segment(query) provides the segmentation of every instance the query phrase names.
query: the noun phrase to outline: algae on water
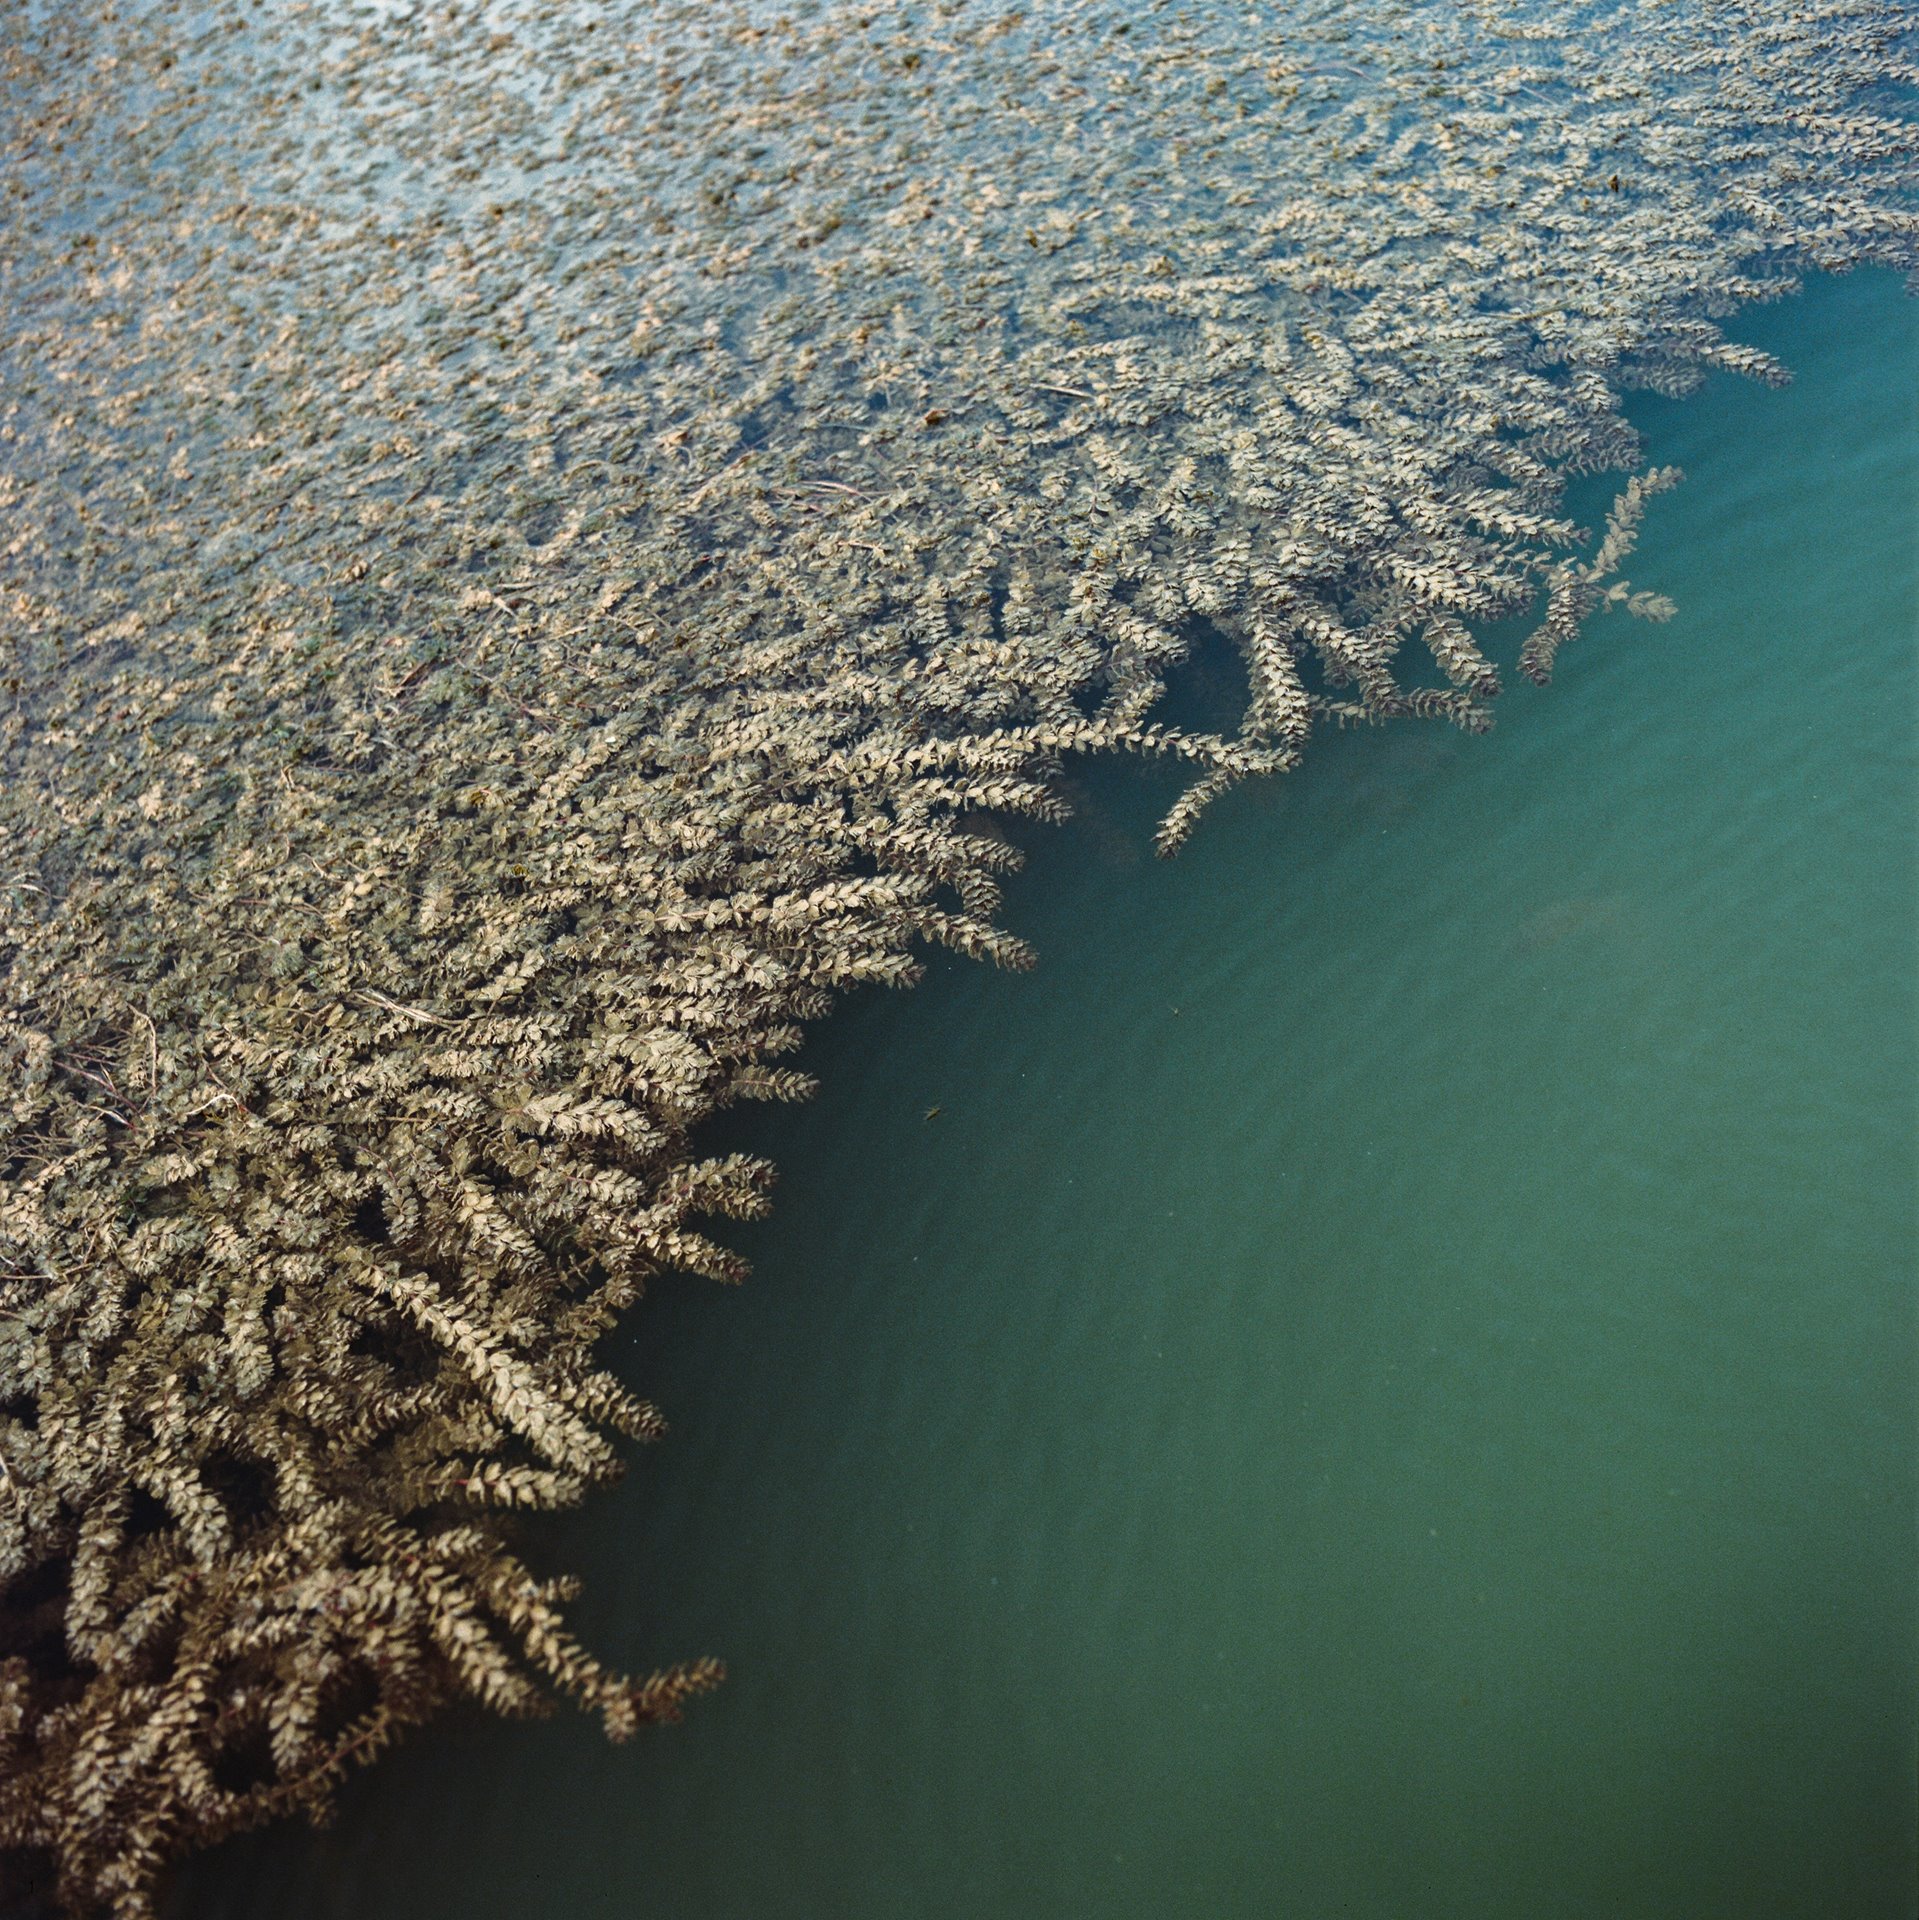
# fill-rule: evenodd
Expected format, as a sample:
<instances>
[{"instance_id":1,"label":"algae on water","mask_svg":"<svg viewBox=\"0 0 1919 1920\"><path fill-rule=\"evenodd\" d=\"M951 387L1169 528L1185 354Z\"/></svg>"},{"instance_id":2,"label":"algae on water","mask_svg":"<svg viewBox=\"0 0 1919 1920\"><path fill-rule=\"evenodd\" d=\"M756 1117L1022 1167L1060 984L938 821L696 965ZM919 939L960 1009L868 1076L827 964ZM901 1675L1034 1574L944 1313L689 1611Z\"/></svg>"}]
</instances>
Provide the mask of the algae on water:
<instances>
[{"instance_id":1,"label":"algae on water","mask_svg":"<svg viewBox=\"0 0 1919 1920\"><path fill-rule=\"evenodd\" d=\"M1178 756L1193 777L1160 836L1169 852L1227 783L1293 765L1316 727L1413 715L1483 729L1499 682L1484 623L1535 610L1518 666L1537 680L1596 610L1667 611L1620 572L1651 493L1621 392L1784 371L1716 324L1811 267L1914 263L1918 226L1909 16L1880 4L1305 5L609 4L356 5L24 7L0 52L0 484L5 704L0 717L0 1849L51 1855L67 1903L140 1915L169 1855L328 1796L346 1770L458 1693L519 1713L570 1694L622 1735L713 1681L708 1660L635 1679L605 1670L565 1629L567 1587L518 1557L512 1513L574 1503L660 1422L593 1361L596 1339L663 1266L737 1279L741 1264L695 1223L764 1209L769 1166L698 1154L697 1123L731 1100L805 1094L786 1057L843 988L912 980L921 941L1027 965L996 919L1004 816L1057 814L1062 756L1111 749ZM1230 738L1154 722L1168 669L1215 630L1240 649L1251 697ZM1562 482L1597 469L1628 475L1603 531L1564 518Z\"/></svg>"}]
</instances>

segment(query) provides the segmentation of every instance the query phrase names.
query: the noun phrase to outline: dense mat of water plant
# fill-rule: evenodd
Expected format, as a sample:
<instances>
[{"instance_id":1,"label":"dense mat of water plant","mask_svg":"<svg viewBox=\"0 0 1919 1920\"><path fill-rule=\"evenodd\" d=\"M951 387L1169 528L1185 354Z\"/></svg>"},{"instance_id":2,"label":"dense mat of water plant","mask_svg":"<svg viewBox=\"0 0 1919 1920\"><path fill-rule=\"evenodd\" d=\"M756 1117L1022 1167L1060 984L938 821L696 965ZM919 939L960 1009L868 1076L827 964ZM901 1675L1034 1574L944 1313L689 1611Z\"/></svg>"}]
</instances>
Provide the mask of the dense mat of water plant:
<instances>
[{"instance_id":1,"label":"dense mat of water plant","mask_svg":"<svg viewBox=\"0 0 1919 1920\"><path fill-rule=\"evenodd\" d=\"M1160 831L1170 852L1223 785L1293 766L1316 727L1421 716L1481 730L1499 681L1474 624L1538 609L1518 665L1537 680L1595 611L1666 612L1619 574L1649 493L1622 391L1685 391L1711 366L1784 377L1715 322L1813 266L1912 265L1919 228L1904 17L1882 5L1525 8L739 7L34 10L4 49L0 360L7 707L0 722L0 1091L0 1846L51 1854L67 1902L139 1914L168 1855L301 1806L455 1693L521 1712L568 1693L622 1735L712 1682L712 1662L616 1675L566 1632L567 1587L517 1557L512 1511L574 1503L659 1421L593 1361L594 1342L662 1265L739 1276L696 1220L763 1209L769 1166L698 1155L696 1125L728 1101L806 1092L785 1057L842 988L912 979L926 940L1017 966L1031 955L994 924L1004 816L1057 814L1062 756L1103 748L1179 756L1194 780ZM1155 723L1167 672L1207 630L1239 647L1251 700L1231 735ZM1603 533L1561 517L1567 475L1628 474Z\"/></svg>"}]
</instances>

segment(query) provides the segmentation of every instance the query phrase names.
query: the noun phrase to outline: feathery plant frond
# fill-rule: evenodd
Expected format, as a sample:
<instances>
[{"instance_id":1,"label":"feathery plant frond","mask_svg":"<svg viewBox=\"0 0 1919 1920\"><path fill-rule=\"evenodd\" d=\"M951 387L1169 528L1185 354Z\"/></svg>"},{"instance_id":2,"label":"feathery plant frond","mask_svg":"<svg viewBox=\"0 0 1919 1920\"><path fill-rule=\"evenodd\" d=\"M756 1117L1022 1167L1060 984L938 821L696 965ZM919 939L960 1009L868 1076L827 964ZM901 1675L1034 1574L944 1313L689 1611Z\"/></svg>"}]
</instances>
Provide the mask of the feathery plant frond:
<instances>
[{"instance_id":1,"label":"feathery plant frond","mask_svg":"<svg viewBox=\"0 0 1919 1920\"><path fill-rule=\"evenodd\" d=\"M804 1098L811 1079L782 1060L844 989L912 983L928 942L1019 968L1033 955L996 923L1009 817L1059 818L1068 755L1150 753L1189 770L1158 841L1170 853L1233 782L1294 767L1319 728L1423 716L1482 731L1500 684L1485 625L1532 613L1517 668L1539 682L1595 612L1672 610L1618 575L1656 491L1621 396L1784 371L1719 325L1810 269L1914 265L1919 228L1910 15L1878 1L1321 6L1308 14L1076 0L1022 12L931 0L871 6L610 0L586 23L550 0L499 0L484 38L457 12L22 7L0 52L0 140L10 191L0 255L0 827L0 1849L50 1853L68 1906L139 1917L168 1858L286 1811L323 1809L344 1775L455 1695L521 1714L569 1697L622 1737L715 1681L710 1661L621 1676L570 1637L566 1586L528 1570L515 1516L580 1502L661 1419L595 1363L595 1343L663 1269L743 1276L710 1222L764 1212L772 1169L699 1149L701 1123L736 1099ZM1240 649L1249 702L1230 734L1155 721L1166 679L1204 628ZM1627 475L1598 542L1564 516L1570 477Z\"/></svg>"}]
</instances>

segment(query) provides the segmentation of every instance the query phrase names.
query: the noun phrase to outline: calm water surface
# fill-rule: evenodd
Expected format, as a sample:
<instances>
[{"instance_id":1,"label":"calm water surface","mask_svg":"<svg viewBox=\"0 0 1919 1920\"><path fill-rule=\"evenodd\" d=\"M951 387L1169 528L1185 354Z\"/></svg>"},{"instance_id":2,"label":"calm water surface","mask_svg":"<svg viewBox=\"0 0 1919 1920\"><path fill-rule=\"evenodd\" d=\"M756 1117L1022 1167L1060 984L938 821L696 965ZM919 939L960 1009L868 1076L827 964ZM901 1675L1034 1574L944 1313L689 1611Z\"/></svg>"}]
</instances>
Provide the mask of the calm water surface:
<instances>
[{"instance_id":1,"label":"calm water surface","mask_svg":"<svg viewBox=\"0 0 1919 1920\"><path fill-rule=\"evenodd\" d=\"M1800 372L1783 395L1722 379L1695 401L1637 405L1653 453L1692 477L1654 507L1631 577L1679 599L1669 627L1605 620L1565 656L1550 694L1516 688L1487 740L1422 725L1329 740L1293 779L1232 797L1171 866L1148 855L1159 777L1126 767L1082 769L1078 823L1040 836L1007 911L1044 957L1026 978L936 960L921 990L852 1003L809 1050L825 1089L810 1107L744 1118L725 1142L773 1152L786 1176L744 1290L665 1282L614 1343L675 1428L614 1494L537 1536L544 1563L585 1571L587 1637L634 1665L714 1651L733 1676L685 1725L609 1750L591 1723L444 1722L350 1789L336 1829L256 1836L182 1876L176 1915L331 1920L851 1920L855 1916L1273 1916L1490 1920L1909 1920L1915 1905L1915 795L1918 310L1888 277L1856 276L1737 323ZM1200 665L1184 697L1229 702Z\"/></svg>"}]
</instances>

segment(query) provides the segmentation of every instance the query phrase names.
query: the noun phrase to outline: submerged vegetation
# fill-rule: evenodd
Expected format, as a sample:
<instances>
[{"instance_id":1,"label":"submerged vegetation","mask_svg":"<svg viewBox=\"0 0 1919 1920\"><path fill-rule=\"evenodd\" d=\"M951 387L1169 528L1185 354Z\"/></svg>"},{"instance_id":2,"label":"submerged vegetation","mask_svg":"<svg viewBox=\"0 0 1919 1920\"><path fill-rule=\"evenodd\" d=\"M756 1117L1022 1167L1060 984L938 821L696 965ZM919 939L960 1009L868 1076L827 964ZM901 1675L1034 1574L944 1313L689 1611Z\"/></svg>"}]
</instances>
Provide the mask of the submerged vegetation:
<instances>
[{"instance_id":1,"label":"submerged vegetation","mask_svg":"<svg viewBox=\"0 0 1919 1920\"><path fill-rule=\"evenodd\" d=\"M0 607L0 1860L41 1858L69 1907L141 1915L167 1857L286 1811L322 1812L343 1775L456 1694L519 1713L570 1695L622 1736L713 1682L713 1662L616 1675L567 1634L567 1581L538 1577L514 1549L513 1514L575 1503L660 1421L594 1361L595 1342L658 1270L743 1271L700 1222L764 1209L771 1168L697 1152L698 1123L733 1100L804 1095L787 1055L842 989L911 982L921 941L1021 967L1032 956L995 922L1007 816L1056 816L1062 756L1105 749L1173 756L1192 770L1162 850L1232 781L1293 766L1316 727L1421 715L1480 731L1500 681L1474 626L1535 610L1518 668L1539 681L1595 611L1666 612L1619 576L1646 500L1675 476L1643 466L1622 393L1784 371L1716 324L1810 268L1914 264L1919 212L1906 19L1880 4L1164 6L519 4L358 8L27 8L0 49L6 245L0 247ZM1239 648L1250 697L1230 737L1155 723L1168 671L1208 631ZM1602 533L1562 517L1568 476L1629 474Z\"/></svg>"}]
</instances>

